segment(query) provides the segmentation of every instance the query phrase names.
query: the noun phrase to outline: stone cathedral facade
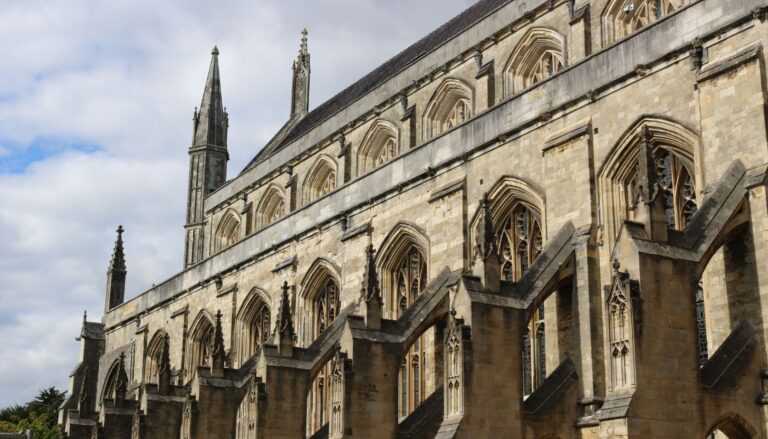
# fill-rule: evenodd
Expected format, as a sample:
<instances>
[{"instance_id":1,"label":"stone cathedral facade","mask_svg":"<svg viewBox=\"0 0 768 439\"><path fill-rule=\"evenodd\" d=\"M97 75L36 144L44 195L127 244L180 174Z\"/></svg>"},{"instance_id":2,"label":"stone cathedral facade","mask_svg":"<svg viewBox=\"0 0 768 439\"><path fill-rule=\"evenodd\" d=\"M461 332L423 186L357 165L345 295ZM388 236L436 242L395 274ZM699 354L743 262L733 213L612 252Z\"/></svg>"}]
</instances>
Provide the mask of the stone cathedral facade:
<instances>
[{"instance_id":1,"label":"stone cathedral facade","mask_svg":"<svg viewBox=\"0 0 768 439\"><path fill-rule=\"evenodd\" d=\"M59 418L68 438L532 438L768 438L768 85L765 52L768 43L767 0L482 0L309 112L310 60L306 31L293 65L291 117L266 145L227 145L229 125L215 47L201 103L193 118L183 272L126 301L122 227L109 265L104 317L99 323L83 319L78 362ZM227 175L228 150L251 147L257 155L238 175Z\"/></svg>"}]
</instances>

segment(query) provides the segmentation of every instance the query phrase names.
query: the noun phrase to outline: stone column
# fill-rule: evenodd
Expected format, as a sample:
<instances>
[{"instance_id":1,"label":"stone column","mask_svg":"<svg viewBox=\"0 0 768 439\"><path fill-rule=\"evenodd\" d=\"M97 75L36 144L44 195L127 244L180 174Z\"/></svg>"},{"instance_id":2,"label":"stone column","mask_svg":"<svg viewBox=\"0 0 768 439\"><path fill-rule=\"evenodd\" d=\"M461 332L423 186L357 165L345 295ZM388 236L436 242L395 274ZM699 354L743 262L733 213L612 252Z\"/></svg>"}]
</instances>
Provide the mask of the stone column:
<instances>
[{"instance_id":1,"label":"stone column","mask_svg":"<svg viewBox=\"0 0 768 439\"><path fill-rule=\"evenodd\" d=\"M577 422L578 427L595 427L598 423L594 415L601 405L605 392L603 353L603 298L600 293L598 249L593 234L588 232L577 237L575 241L575 272L573 290L571 341L571 350L579 379L579 403L582 408L582 416Z\"/></svg>"}]
</instances>

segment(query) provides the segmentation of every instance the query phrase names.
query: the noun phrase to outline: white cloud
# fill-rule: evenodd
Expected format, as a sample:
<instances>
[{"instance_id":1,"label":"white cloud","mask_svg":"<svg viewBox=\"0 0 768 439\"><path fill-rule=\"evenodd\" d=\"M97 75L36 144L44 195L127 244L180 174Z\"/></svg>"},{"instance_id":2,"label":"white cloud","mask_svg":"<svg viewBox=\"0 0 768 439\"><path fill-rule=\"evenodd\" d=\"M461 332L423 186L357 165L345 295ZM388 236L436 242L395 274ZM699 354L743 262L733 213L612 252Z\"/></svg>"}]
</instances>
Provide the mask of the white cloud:
<instances>
[{"instance_id":1,"label":"white cloud","mask_svg":"<svg viewBox=\"0 0 768 439\"><path fill-rule=\"evenodd\" d=\"M55 384L62 389L78 355L74 338L78 333L82 310L87 308L92 320L101 315L105 275L117 224L125 224L129 297L179 271L181 264L188 145L191 138L191 110L199 103L213 43L219 46L224 99L230 114L230 175L235 175L285 120L289 110L290 64L297 53L300 28L309 27L312 59L311 107L317 105L472 3L472 0L401 0L382 2L374 0L274 1L131 0L122 2L81 0L28 0L0 4L0 100L0 354L11 361L0 361L0 407L29 400L38 389ZM89 153L72 147L87 144ZM43 140L42 152L33 150Z\"/></svg>"}]
</instances>

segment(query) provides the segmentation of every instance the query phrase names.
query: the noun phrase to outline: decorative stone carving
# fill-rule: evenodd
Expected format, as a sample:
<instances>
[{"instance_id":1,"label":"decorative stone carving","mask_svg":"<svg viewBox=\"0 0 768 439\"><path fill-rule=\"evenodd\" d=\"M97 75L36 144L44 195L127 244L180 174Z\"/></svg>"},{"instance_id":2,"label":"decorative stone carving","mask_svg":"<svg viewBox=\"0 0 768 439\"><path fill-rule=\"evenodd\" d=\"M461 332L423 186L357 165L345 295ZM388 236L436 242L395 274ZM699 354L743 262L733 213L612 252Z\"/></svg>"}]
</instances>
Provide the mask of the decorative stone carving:
<instances>
[{"instance_id":1,"label":"decorative stone carving","mask_svg":"<svg viewBox=\"0 0 768 439\"><path fill-rule=\"evenodd\" d=\"M628 273L619 271L620 265L617 259L613 261L613 285L605 287L608 322L610 369L610 389L614 391L631 388L635 382L634 345L635 338L640 335L639 285L637 281L631 280Z\"/></svg>"}]
</instances>

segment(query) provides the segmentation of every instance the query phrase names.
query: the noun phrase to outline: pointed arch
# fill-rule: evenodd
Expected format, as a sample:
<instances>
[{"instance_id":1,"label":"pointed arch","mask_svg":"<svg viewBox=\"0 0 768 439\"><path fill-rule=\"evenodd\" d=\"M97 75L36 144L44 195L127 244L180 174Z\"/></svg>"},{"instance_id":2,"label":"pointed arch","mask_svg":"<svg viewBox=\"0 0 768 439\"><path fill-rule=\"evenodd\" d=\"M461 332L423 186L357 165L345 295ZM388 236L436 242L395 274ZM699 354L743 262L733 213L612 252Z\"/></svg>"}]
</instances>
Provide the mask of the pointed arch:
<instances>
[{"instance_id":1,"label":"pointed arch","mask_svg":"<svg viewBox=\"0 0 768 439\"><path fill-rule=\"evenodd\" d=\"M269 297L262 289L255 288L250 291L240 307L236 317L237 351L238 366L240 366L253 356L261 345L266 342L272 332L271 323L271 310Z\"/></svg>"},{"instance_id":2,"label":"pointed arch","mask_svg":"<svg viewBox=\"0 0 768 439\"><path fill-rule=\"evenodd\" d=\"M332 261L326 258L317 258L309 268L299 284L300 289L298 299L300 308L301 324L300 336L304 344L308 345L326 329L339 313L340 309L340 299L341 271Z\"/></svg>"},{"instance_id":3,"label":"pointed arch","mask_svg":"<svg viewBox=\"0 0 768 439\"><path fill-rule=\"evenodd\" d=\"M303 204L305 205L335 190L337 185L337 166L335 161L329 156L323 154L316 159L306 176L303 185Z\"/></svg>"},{"instance_id":4,"label":"pointed arch","mask_svg":"<svg viewBox=\"0 0 768 439\"><path fill-rule=\"evenodd\" d=\"M276 221L284 216L286 211L285 196L284 190L275 184L270 184L264 193L257 206L256 213L256 230L260 229Z\"/></svg>"},{"instance_id":5,"label":"pointed arch","mask_svg":"<svg viewBox=\"0 0 768 439\"><path fill-rule=\"evenodd\" d=\"M541 81L563 69L566 65L565 37L554 30L542 27L537 27L531 29L526 33L513 51L504 70L505 95L509 96L519 92Z\"/></svg>"},{"instance_id":6,"label":"pointed arch","mask_svg":"<svg viewBox=\"0 0 768 439\"><path fill-rule=\"evenodd\" d=\"M163 346L163 342L167 332L159 328L154 334L147 345L144 362L144 382L147 383L157 384Z\"/></svg>"},{"instance_id":7,"label":"pointed arch","mask_svg":"<svg viewBox=\"0 0 768 439\"><path fill-rule=\"evenodd\" d=\"M301 308L302 333L304 345L308 345L323 333L339 315L341 309L340 270L331 260L324 258L318 258L312 264L300 283L299 301ZM311 435L328 422L329 414L327 409L330 403L329 384L332 378L332 368L329 360L321 369L311 384L307 399L307 434Z\"/></svg>"},{"instance_id":8,"label":"pointed arch","mask_svg":"<svg viewBox=\"0 0 768 439\"><path fill-rule=\"evenodd\" d=\"M603 45L608 45L629 35L670 14L690 2L690 0L611 0L604 9L602 16Z\"/></svg>"},{"instance_id":9,"label":"pointed arch","mask_svg":"<svg viewBox=\"0 0 768 439\"><path fill-rule=\"evenodd\" d=\"M383 119L379 119L373 122L373 123L364 137L358 152L357 159L359 176L387 162L399 154L399 129L392 123Z\"/></svg>"},{"instance_id":10,"label":"pointed arch","mask_svg":"<svg viewBox=\"0 0 768 439\"><path fill-rule=\"evenodd\" d=\"M387 235L380 246L376 261L381 279L380 283L384 300L385 315L391 319L397 319L403 315L425 288L429 278L429 241L425 233L416 225L406 222L398 222ZM403 355L398 373L398 415L401 419L411 413L427 396L427 378L432 371L428 368L427 357L434 354L435 332L433 328L429 328L415 340Z\"/></svg>"},{"instance_id":11,"label":"pointed arch","mask_svg":"<svg viewBox=\"0 0 768 439\"><path fill-rule=\"evenodd\" d=\"M213 245L213 253L217 253L229 247L238 241L241 236L241 219L239 214L233 209L228 209L221 218L214 234Z\"/></svg>"},{"instance_id":12,"label":"pointed arch","mask_svg":"<svg viewBox=\"0 0 768 439\"><path fill-rule=\"evenodd\" d=\"M668 117L659 115L644 115L638 119L625 131L597 171L601 221L605 229L605 234L612 242L625 219L632 219L631 207L634 196L634 178L644 129L647 128L652 139L652 148L657 161L657 170L660 174L663 193L667 207L669 228L682 230L697 208L697 196L699 192L696 180L697 154L699 147L699 137L697 133L680 122Z\"/></svg>"},{"instance_id":13,"label":"pointed arch","mask_svg":"<svg viewBox=\"0 0 768 439\"><path fill-rule=\"evenodd\" d=\"M473 90L470 86L457 79L450 78L443 81L432 96L425 110L423 121L423 137L425 141L435 137L439 134L463 123L472 117L474 110Z\"/></svg>"},{"instance_id":14,"label":"pointed arch","mask_svg":"<svg viewBox=\"0 0 768 439\"><path fill-rule=\"evenodd\" d=\"M107 373L105 376L104 382L101 388L100 403L103 404L107 400L114 400L117 387L118 376L119 372L119 359L115 359L112 363L108 369Z\"/></svg>"},{"instance_id":15,"label":"pointed arch","mask_svg":"<svg viewBox=\"0 0 768 439\"><path fill-rule=\"evenodd\" d=\"M201 310L190 326L187 338L187 355L185 371L185 380L191 379L197 371L197 367L208 365L213 342L214 330L214 317L206 310Z\"/></svg>"},{"instance_id":16,"label":"pointed arch","mask_svg":"<svg viewBox=\"0 0 768 439\"><path fill-rule=\"evenodd\" d=\"M398 289L398 280L399 274L410 255L420 265L418 276L409 276L419 284L426 283L428 275L429 259L429 240L423 230L414 224L402 221L395 225L382 242L376 256L376 264L380 273L385 312L388 318L396 319L403 311ZM406 307L415 299L415 295L404 298ZM423 286L413 292L417 294L422 290ZM412 289L409 281L405 289Z\"/></svg>"},{"instance_id":17,"label":"pointed arch","mask_svg":"<svg viewBox=\"0 0 768 439\"><path fill-rule=\"evenodd\" d=\"M546 239L546 205L543 191L531 183L523 179L508 175L500 178L487 193L490 200L491 220L496 238L496 248L501 259L502 280L518 281L540 252ZM471 220L470 247L474 249L479 217L479 209Z\"/></svg>"},{"instance_id":18,"label":"pointed arch","mask_svg":"<svg viewBox=\"0 0 768 439\"><path fill-rule=\"evenodd\" d=\"M758 434L754 427L751 426L748 421L738 414L730 412L719 417L707 433L707 438L710 438L715 432L719 432L727 436L728 439L750 439L757 438Z\"/></svg>"}]
</instances>

